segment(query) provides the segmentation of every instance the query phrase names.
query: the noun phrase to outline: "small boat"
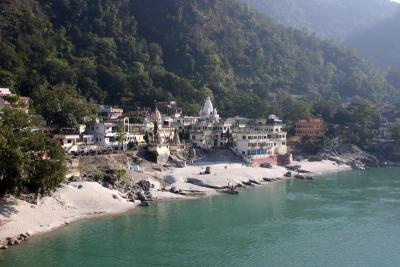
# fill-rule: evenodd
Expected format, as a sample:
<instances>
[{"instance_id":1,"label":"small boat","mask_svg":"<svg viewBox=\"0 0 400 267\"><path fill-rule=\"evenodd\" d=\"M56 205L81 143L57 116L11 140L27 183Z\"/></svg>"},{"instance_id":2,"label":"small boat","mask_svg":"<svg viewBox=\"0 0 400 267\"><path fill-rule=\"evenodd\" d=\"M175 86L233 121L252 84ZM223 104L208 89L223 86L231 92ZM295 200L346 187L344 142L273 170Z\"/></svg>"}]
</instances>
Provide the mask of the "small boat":
<instances>
[{"instance_id":1,"label":"small boat","mask_svg":"<svg viewBox=\"0 0 400 267\"><path fill-rule=\"evenodd\" d=\"M236 186L230 186L228 183L228 186L221 192L228 194L235 194L235 195L239 194L238 189L237 191Z\"/></svg>"},{"instance_id":2,"label":"small boat","mask_svg":"<svg viewBox=\"0 0 400 267\"><path fill-rule=\"evenodd\" d=\"M228 194L232 194L236 195L240 193L235 189L226 189L221 192Z\"/></svg>"},{"instance_id":3,"label":"small boat","mask_svg":"<svg viewBox=\"0 0 400 267\"><path fill-rule=\"evenodd\" d=\"M290 171L288 172L283 176L288 177L292 177L292 173Z\"/></svg>"},{"instance_id":4,"label":"small boat","mask_svg":"<svg viewBox=\"0 0 400 267\"><path fill-rule=\"evenodd\" d=\"M139 205L139 206L144 207L148 207L151 205L146 201L142 201Z\"/></svg>"},{"instance_id":5,"label":"small boat","mask_svg":"<svg viewBox=\"0 0 400 267\"><path fill-rule=\"evenodd\" d=\"M250 182L244 182L246 181L242 182L242 184L249 186L253 186L255 185Z\"/></svg>"},{"instance_id":6,"label":"small boat","mask_svg":"<svg viewBox=\"0 0 400 267\"><path fill-rule=\"evenodd\" d=\"M307 176L306 179L309 180L313 180L313 177L309 176Z\"/></svg>"},{"instance_id":7,"label":"small boat","mask_svg":"<svg viewBox=\"0 0 400 267\"><path fill-rule=\"evenodd\" d=\"M299 174L298 174L294 176L296 177L294 178L299 179L305 179L305 177Z\"/></svg>"}]
</instances>

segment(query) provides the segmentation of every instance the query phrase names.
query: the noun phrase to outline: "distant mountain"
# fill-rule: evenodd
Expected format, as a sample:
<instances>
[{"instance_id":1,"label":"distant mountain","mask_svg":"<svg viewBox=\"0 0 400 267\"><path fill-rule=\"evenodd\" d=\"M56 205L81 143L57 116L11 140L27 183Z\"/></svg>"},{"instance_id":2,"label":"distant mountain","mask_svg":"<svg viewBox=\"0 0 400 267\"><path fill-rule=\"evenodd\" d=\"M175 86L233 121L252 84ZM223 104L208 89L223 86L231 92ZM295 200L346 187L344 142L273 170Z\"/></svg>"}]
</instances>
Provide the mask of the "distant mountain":
<instances>
[{"instance_id":1,"label":"distant mountain","mask_svg":"<svg viewBox=\"0 0 400 267\"><path fill-rule=\"evenodd\" d=\"M350 37L347 41L348 44L358 49L366 56L370 58L382 67L392 66L399 70L400 70L400 11L397 15L387 19L361 32Z\"/></svg>"},{"instance_id":2,"label":"distant mountain","mask_svg":"<svg viewBox=\"0 0 400 267\"><path fill-rule=\"evenodd\" d=\"M352 34L367 28L394 15L399 8L399 5L388 0L240 0L247 3L258 11L270 16L273 20L284 25L299 28L307 28L321 36L331 38L338 40L343 40Z\"/></svg>"},{"instance_id":3,"label":"distant mountain","mask_svg":"<svg viewBox=\"0 0 400 267\"><path fill-rule=\"evenodd\" d=\"M270 112L272 94L284 91L291 94L310 96L322 99L342 99L358 96L371 99L386 98L398 93L398 89L391 85L382 74L364 59L341 45L320 39L307 32L279 26L235 0L85 0L0 0L0 86L10 86L25 95L31 95L42 86L51 87L61 83L72 86L83 95L100 103L120 105L127 109L133 109L139 105L152 105L155 100L177 100L187 113L196 114L207 94L215 98L222 115L264 116Z\"/></svg>"}]
</instances>

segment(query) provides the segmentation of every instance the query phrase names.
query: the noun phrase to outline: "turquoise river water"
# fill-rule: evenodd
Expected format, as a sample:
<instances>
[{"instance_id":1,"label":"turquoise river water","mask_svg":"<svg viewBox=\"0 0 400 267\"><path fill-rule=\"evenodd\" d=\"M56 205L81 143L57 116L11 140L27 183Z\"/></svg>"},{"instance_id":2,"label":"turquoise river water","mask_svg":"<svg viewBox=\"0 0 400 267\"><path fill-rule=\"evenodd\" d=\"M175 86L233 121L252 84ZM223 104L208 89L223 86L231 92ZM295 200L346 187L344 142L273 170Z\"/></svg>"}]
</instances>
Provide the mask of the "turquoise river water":
<instances>
[{"instance_id":1,"label":"turquoise river water","mask_svg":"<svg viewBox=\"0 0 400 267\"><path fill-rule=\"evenodd\" d=\"M148 208L139 208L129 213L120 216L95 219L70 225L54 232L36 237L22 245L0 253L0 266L13 267L25 266L34 267L61 266L81 267L116 266L330 266L400 266L400 169L377 169L364 172L347 172L323 177L310 181L291 180L241 192L239 196L223 195L215 197L190 201L176 201L154 204Z\"/></svg>"}]
</instances>

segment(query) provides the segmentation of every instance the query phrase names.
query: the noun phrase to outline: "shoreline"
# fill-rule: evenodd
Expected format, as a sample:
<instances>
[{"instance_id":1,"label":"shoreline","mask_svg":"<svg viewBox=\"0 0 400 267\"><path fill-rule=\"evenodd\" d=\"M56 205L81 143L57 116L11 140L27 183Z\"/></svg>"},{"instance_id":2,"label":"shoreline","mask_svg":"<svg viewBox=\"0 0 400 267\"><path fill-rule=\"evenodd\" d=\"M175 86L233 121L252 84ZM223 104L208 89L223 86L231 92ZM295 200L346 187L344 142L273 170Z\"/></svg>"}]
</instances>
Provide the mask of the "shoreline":
<instances>
[{"instance_id":1,"label":"shoreline","mask_svg":"<svg viewBox=\"0 0 400 267\"><path fill-rule=\"evenodd\" d=\"M101 217L118 216L134 211L140 202L128 202L119 191L107 189L95 182L75 182L63 185L52 196L43 198L38 205L33 205L13 197L3 200L0 212L0 247L7 245L7 238L16 239L19 235L28 233L30 237L52 232L70 224ZM184 168L172 168L162 173L162 178L174 181L164 189L169 190L173 187L184 192L193 190L205 193L200 196L186 196L156 189L151 190L153 197L153 202L165 202L173 200L191 200L224 194L215 189L187 183L188 178L198 179L205 184L218 187L250 180L260 181L260 187L295 178L283 176L288 171L284 168L275 166L271 169L244 166L240 163L222 162L201 162ZM303 170L310 171L306 174L314 177L351 170L350 165L339 165L332 161L325 160L320 162L294 162L293 164L301 165ZM206 166L211 166L211 175L200 175L199 171ZM262 182L263 177L267 178L280 179L273 182Z\"/></svg>"}]
</instances>

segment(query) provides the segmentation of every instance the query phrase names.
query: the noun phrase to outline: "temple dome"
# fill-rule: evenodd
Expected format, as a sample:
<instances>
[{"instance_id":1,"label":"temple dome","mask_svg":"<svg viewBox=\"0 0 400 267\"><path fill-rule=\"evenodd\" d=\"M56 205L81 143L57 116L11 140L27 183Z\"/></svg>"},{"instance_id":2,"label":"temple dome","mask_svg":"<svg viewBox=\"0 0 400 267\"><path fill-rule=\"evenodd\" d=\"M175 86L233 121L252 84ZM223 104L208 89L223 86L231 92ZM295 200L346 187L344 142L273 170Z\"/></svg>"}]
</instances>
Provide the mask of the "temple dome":
<instances>
[{"instance_id":1,"label":"temple dome","mask_svg":"<svg viewBox=\"0 0 400 267\"><path fill-rule=\"evenodd\" d=\"M175 129L174 135L172 143L174 145L179 145L181 144L179 135L177 130Z\"/></svg>"},{"instance_id":2,"label":"temple dome","mask_svg":"<svg viewBox=\"0 0 400 267\"><path fill-rule=\"evenodd\" d=\"M203 120L208 119L213 112L214 110L210 97L207 97L206 101L201 111L200 112L200 118Z\"/></svg>"},{"instance_id":3,"label":"temple dome","mask_svg":"<svg viewBox=\"0 0 400 267\"><path fill-rule=\"evenodd\" d=\"M161 114L156 106L154 113L153 114L153 122L157 122L159 125L160 126L162 119Z\"/></svg>"}]
</instances>

